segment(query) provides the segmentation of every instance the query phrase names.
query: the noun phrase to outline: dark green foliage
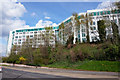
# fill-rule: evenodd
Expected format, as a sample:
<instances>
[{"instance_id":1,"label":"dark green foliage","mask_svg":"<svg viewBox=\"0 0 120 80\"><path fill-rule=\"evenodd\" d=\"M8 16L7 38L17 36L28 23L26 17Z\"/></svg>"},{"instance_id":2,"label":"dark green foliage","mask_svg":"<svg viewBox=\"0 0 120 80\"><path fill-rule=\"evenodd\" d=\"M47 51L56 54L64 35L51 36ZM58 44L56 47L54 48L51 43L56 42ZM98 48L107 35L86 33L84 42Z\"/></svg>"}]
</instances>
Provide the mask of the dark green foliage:
<instances>
[{"instance_id":1,"label":"dark green foliage","mask_svg":"<svg viewBox=\"0 0 120 80\"><path fill-rule=\"evenodd\" d=\"M117 6L119 10L120 8L120 1L116 2L115 1L115 6Z\"/></svg>"},{"instance_id":2,"label":"dark green foliage","mask_svg":"<svg viewBox=\"0 0 120 80\"><path fill-rule=\"evenodd\" d=\"M113 61L120 60L119 58L120 58L119 50L119 46L112 44L107 45L103 46L105 54L106 60L107 60Z\"/></svg>"},{"instance_id":3,"label":"dark green foliage","mask_svg":"<svg viewBox=\"0 0 120 80\"><path fill-rule=\"evenodd\" d=\"M19 55L13 53L12 52L8 58L7 62L9 63L13 63L14 65L18 60L19 62Z\"/></svg>"},{"instance_id":4,"label":"dark green foliage","mask_svg":"<svg viewBox=\"0 0 120 80\"><path fill-rule=\"evenodd\" d=\"M33 63L31 63L31 61L29 60L31 60L28 56L30 55L25 53L13 54L12 52L10 56L9 56L7 61L13 63L19 63L19 57L23 56L26 60L27 65L28 64L32 64L37 65L45 64L45 65L61 61L65 62L63 61L74 62L79 61L83 61L87 59L88 60L107 60L111 61L111 60L113 61L120 60L119 58L120 56L119 51L120 53L120 46L118 46L114 44L105 43L103 44L90 44L86 43L88 44L82 43L84 44L77 44L70 48L69 49L65 47L62 45L60 45L55 48L48 47L42 46L38 47L40 48L32 49L31 51L33 58L32 58ZM23 52L25 51L22 48ZM2 59L5 60L7 59Z\"/></svg>"},{"instance_id":5,"label":"dark green foliage","mask_svg":"<svg viewBox=\"0 0 120 80\"><path fill-rule=\"evenodd\" d=\"M3 63L7 63L8 57L2 57L2 61Z\"/></svg>"},{"instance_id":6,"label":"dark green foliage","mask_svg":"<svg viewBox=\"0 0 120 80\"><path fill-rule=\"evenodd\" d=\"M114 22L112 22L112 26L113 34L113 38L112 43L116 45L119 45L120 43L120 39L118 27Z\"/></svg>"},{"instance_id":7,"label":"dark green foliage","mask_svg":"<svg viewBox=\"0 0 120 80\"><path fill-rule=\"evenodd\" d=\"M74 39L73 35L70 35L67 41L66 45L71 44L73 44L73 39Z\"/></svg>"},{"instance_id":8,"label":"dark green foliage","mask_svg":"<svg viewBox=\"0 0 120 80\"><path fill-rule=\"evenodd\" d=\"M105 22L104 20L100 20L99 22L98 20L98 27L99 33L100 41L103 42L106 40L106 34L105 27L106 29Z\"/></svg>"}]
</instances>

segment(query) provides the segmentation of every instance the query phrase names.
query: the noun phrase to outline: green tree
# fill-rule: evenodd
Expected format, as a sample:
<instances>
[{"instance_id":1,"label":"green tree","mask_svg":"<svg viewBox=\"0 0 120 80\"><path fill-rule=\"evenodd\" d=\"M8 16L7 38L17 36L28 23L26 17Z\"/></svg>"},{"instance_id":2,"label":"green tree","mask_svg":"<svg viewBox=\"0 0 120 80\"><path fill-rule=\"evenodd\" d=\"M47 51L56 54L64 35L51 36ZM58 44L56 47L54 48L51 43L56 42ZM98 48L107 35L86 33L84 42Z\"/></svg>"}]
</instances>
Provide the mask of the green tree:
<instances>
[{"instance_id":1,"label":"green tree","mask_svg":"<svg viewBox=\"0 0 120 80\"><path fill-rule=\"evenodd\" d=\"M119 10L120 8L120 1L116 2L115 3L115 7L116 5Z\"/></svg>"},{"instance_id":2,"label":"green tree","mask_svg":"<svg viewBox=\"0 0 120 80\"><path fill-rule=\"evenodd\" d=\"M18 60L19 62L19 56L16 52L16 45L13 45L12 50L11 48L11 52L8 58L8 62L13 63L13 67L14 65Z\"/></svg>"},{"instance_id":3,"label":"green tree","mask_svg":"<svg viewBox=\"0 0 120 80\"><path fill-rule=\"evenodd\" d=\"M33 53L33 60L36 67L37 69L37 66L41 66L42 62L42 53L40 51L41 48L38 48L34 50Z\"/></svg>"},{"instance_id":4,"label":"green tree","mask_svg":"<svg viewBox=\"0 0 120 80\"><path fill-rule=\"evenodd\" d=\"M106 29L105 31L106 27L105 22L104 20L100 20L99 22L98 20L98 30L101 43L102 41L103 43L106 39Z\"/></svg>"},{"instance_id":5,"label":"green tree","mask_svg":"<svg viewBox=\"0 0 120 80\"><path fill-rule=\"evenodd\" d=\"M118 27L114 22L112 22L112 26L113 34L113 38L112 43L118 45L120 44L120 40Z\"/></svg>"},{"instance_id":6,"label":"green tree","mask_svg":"<svg viewBox=\"0 0 120 80\"><path fill-rule=\"evenodd\" d=\"M85 15L81 15L80 20L81 18L81 22L80 23L84 26L86 26L86 30L87 36L86 35L87 41L88 42L90 42L89 39L90 41L89 36L90 23L94 24L93 23L91 16L93 15L89 15L87 12Z\"/></svg>"},{"instance_id":7,"label":"green tree","mask_svg":"<svg viewBox=\"0 0 120 80\"><path fill-rule=\"evenodd\" d=\"M65 29L64 31L65 28L64 23L61 23L59 27L59 36L60 40L62 43L63 45L65 42Z\"/></svg>"},{"instance_id":8,"label":"green tree","mask_svg":"<svg viewBox=\"0 0 120 80\"><path fill-rule=\"evenodd\" d=\"M31 46L33 46L32 39L28 38L30 37L28 35L26 41L22 43L21 51L19 52L19 56L20 55L27 59L26 62L32 64L33 62L33 52L34 48Z\"/></svg>"},{"instance_id":9,"label":"green tree","mask_svg":"<svg viewBox=\"0 0 120 80\"><path fill-rule=\"evenodd\" d=\"M73 19L72 17L73 22L74 26L73 24L74 36L74 43L76 43L76 40L79 38L75 37L78 35L78 31L80 31L80 24L81 24L79 20L79 17L77 13L73 13Z\"/></svg>"},{"instance_id":10,"label":"green tree","mask_svg":"<svg viewBox=\"0 0 120 80\"><path fill-rule=\"evenodd\" d=\"M55 46L54 40L55 42L55 37L54 33L53 28L52 26L48 27L45 27L45 31L46 29L45 33L42 33L42 38L45 46L48 46L46 47L53 45L51 46Z\"/></svg>"}]
</instances>

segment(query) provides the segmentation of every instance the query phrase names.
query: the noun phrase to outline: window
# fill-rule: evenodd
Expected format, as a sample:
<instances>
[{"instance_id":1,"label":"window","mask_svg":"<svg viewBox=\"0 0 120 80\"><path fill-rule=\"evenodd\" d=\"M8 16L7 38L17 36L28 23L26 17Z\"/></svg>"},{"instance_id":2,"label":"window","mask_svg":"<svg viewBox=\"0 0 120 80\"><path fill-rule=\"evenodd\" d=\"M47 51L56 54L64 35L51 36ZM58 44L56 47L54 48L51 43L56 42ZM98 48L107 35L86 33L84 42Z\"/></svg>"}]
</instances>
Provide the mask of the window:
<instances>
[{"instance_id":1,"label":"window","mask_svg":"<svg viewBox=\"0 0 120 80\"><path fill-rule=\"evenodd\" d=\"M91 30L93 30L93 27L90 27Z\"/></svg>"},{"instance_id":2,"label":"window","mask_svg":"<svg viewBox=\"0 0 120 80\"><path fill-rule=\"evenodd\" d=\"M80 33L80 30L78 30L78 33Z\"/></svg>"},{"instance_id":3,"label":"window","mask_svg":"<svg viewBox=\"0 0 120 80\"><path fill-rule=\"evenodd\" d=\"M97 15L99 15L99 12L97 12Z\"/></svg>"},{"instance_id":4,"label":"window","mask_svg":"<svg viewBox=\"0 0 120 80\"><path fill-rule=\"evenodd\" d=\"M23 39L25 36L26 35L23 35Z\"/></svg>"},{"instance_id":5,"label":"window","mask_svg":"<svg viewBox=\"0 0 120 80\"><path fill-rule=\"evenodd\" d=\"M93 22L93 25L95 25L95 22Z\"/></svg>"},{"instance_id":6,"label":"window","mask_svg":"<svg viewBox=\"0 0 120 80\"><path fill-rule=\"evenodd\" d=\"M33 35L30 35L30 37L33 37Z\"/></svg>"},{"instance_id":7,"label":"window","mask_svg":"<svg viewBox=\"0 0 120 80\"><path fill-rule=\"evenodd\" d=\"M91 30L96 30L96 29L95 25L94 27L90 27Z\"/></svg>"},{"instance_id":8,"label":"window","mask_svg":"<svg viewBox=\"0 0 120 80\"><path fill-rule=\"evenodd\" d=\"M96 12L94 12L94 16L96 16Z\"/></svg>"},{"instance_id":9,"label":"window","mask_svg":"<svg viewBox=\"0 0 120 80\"><path fill-rule=\"evenodd\" d=\"M82 38L82 41L85 42L86 42L86 38Z\"/></svg>"},{"instance_id":10,"label":"window","mask_svg":"<svg viewBox=\"0 0 120 80\"><path fill-rule=\"evenodd\" d=\"M95 39L95 37L91 37L92 41L96 40Z\"/></svg>"},{"instance_id":11,"label":"window","mask_svg":"<svg viewBox=\"0 0 120 80\"><path fill-rule=\"evenodd\" d=\"M17 45L16 41L14 44Z\"/></svg>"},{"instance_id":12,"label":"window","mask_svg":"<svg viewBox=\"0 0 120 80\"><path fill-rule=\"evenodd\" d=\"M93 13L88 14L91 16L93 16Z\"/></svg>"},{"instance_id":13,"label":"window","mask_svg":"<svg viewBox=\"0 0 120 80\"><path fill-rule=\"evenodd\" d=\"M107 11L107 14L110 14L110 11Z\"/></svg>"},{"instance_id":14,"label":"window","mask_svg":"<svg viewBox=\"0 0 120 80\"><path fill-rule=\"evenodd\" d=\"M82 37L85 37L85 33L82 33Z\"/></svg>"},{"instance_id":15,"label":"window","mask_svg":"<svg viewBox=\"0 0 120 80\"><path fill-rule=\"evenodd\" d=\"M38 32L33 32L36 33Z\"/></svg>"},{"instance_id":16,"label":"window","mask_svg":"<svg viewBox=\"0 0 120 80\"><path fill-rule=\"evenodd\" d=\"M18 44L21 44L21 42L18 42Z\"/></svg>"},{"instance_id":17,"label":"window","mask_svg":"<svg viewBox=\"0 0 120 80\"><path fill-rule=\"evenodd\" d=\"M11 33L14 34L16 32L14 31Z\"/></svg>"},{"instance_id":18,"label":"window","mask_svg":"<svg viewBox=\"0 0 120 80\"><path fill-rule=\"evenodd\" d=\"M18 37L21 38L21 36Z\"/></svg>"},{"instance_id":19,"label":"window","mask_svg":"<svg viewBox=\"0 0 120 80\"><path fill-rule=\"evenodd\" d=\"M21 34L23 33L18 33Z\"/></svg>"},{"instance_id":20,"label":"window","mask_svg":"<svg viewBox=\"0 0 120 80\"><path fill-rule=\"evenodd\" d=\"M17 40L20 42L21 42L21 39Z\"/></svg>"},{"instance_id":21,"label":"window","mask_svg":"<svg viewBox=\"0 0 120 80\"><path fill-rule=\"evenodd\" d=\"M93 27L93 30L96 30L96 27Z\"/></svg>"},{"instance_id":22,"label":"window","mask_svg":"<svg viewBox=\"0 0 120 80\"><path fill-rule=\"evenodd\" d=\"M14 37L17 38L18 38L18 36Z\"/></svg>"},{"instance_id":23,"label":"window","mask_svg":"<svg viewBox=\"0 0 120 80\"><path fill-rule=\"evenodd\" d=\"M103 15L103 11L101 11L100 14Z\"/></svg>"},{"instance_id":24,"label":"window","mask_svg":"<svg viewBox=\"0 0 120 80\"><path fill-rule=\"evenodd\" d=\"M85 29L82 29L82 32L85 32Z\"/></svg>"},{"instance_id":25,"label":"window","mask_svg":"<svg viewBox=\"0 0 120 80\"><path fill-rule=\"evenodd\" d=\"M105 16L106 15L106 11L104 11Z\"/></svg>"},{"instance_id":26,"label":"window","mask_svg":"<svg viewBox=\"0 0 120 80\"><path fill-rule=\"evenodd\" d=\"M29 32L32 34L34 32Z\"/></svg>"},{"instance_id":27,"label":"window","mask_svg":"<svg viewBox=\"0 0 120 80\"><path fill-rule=\"evenodd\" d=\"M80 34L78 34L78 38L80 39Z\"/></svg>"}]
</instances>

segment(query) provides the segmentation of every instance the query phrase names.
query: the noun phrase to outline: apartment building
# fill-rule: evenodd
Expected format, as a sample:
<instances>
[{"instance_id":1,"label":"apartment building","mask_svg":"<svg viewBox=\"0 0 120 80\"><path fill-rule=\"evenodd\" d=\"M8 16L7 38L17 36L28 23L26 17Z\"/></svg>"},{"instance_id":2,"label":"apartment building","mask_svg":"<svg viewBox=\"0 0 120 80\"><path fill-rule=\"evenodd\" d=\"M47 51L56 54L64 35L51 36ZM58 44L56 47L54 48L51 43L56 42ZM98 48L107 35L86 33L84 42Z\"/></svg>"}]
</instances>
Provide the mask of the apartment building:
<instances>
[{"instance_id":1,"label":"apartment building","mask_svg":"<svg viewBox=\"0 0 120 80\"><path fill-rule=\"evenodd\" d=\"M54 37L49 40L49 45L54 46L55 44L55 37L53 36L57 35L57 33L58 27L52 27L52 29L47 32L47 29L43 27L44 28L38 27L29 27L31 28L26 28L16 29L12 31L10 31L9 36L8 43L7 54L8 52L8 56L11 51L11 49L13 45L22 46L23 43L24 45L24 41L25 43L28 38L30 43L31 43L32 47L38 47L40 45L45 45L45 40L43 39L49 36L45 36L49 34L47 33L51 33L51 37ZM34 46L35 45L37 46Z\"/></svg>"},{"instance_id":2,"label":"apartment building","mask_svg":"<svg viewBox=\"0 0 120 80\"><path fill-rule=\"evenodd\" d=\"M53 36L54 34L55 36L56 37L50 40L50 45L55 45L55 39L59 42L63 43L64 44L65 44L69 36L73 34L74 38L73 42L75 45L76 40L81 43L87 41L87 35L90 35L89 36L89 40L90 42L94 41L99 40L98 26L98 22L99 20L103 20L114 21L117 25L119 28L118 27L119 33L120 35L120 10L116 10L112 11L111 9L97 9L95 10L87 10L87 12L83 13L79 13L77 19L78 17L79 22L81 22L81 24L78 26L77 27L79 29L76 29L76 25L75 26L76 21L75 20L75 16L71 16L60 23L59 22L58 26L52 27ZM43 26L43 28L39 27L29 27L31 28L26 28L16 29L12 31L10 31L8 43L8 47L7 51L8 55L11 51L12 46L15 45L22 45L22 43L26 41L27 38L32 39L36 37L36 43L39 47L39 45L44 45L44 42L39 39L42 39L42 37L39 37L46 32L46 30ZM86 25L87 24L82 23L82 21L84 21L85 18L81 18L82 16L86 16L87 13L92 21L92 24L91 21L89 22L88 23L89 28L88 29ZM112 34L112 28L106 28L106 36L110 34ZM87 29L89 33L87 34Z\"/></svg>"}]
</instances>

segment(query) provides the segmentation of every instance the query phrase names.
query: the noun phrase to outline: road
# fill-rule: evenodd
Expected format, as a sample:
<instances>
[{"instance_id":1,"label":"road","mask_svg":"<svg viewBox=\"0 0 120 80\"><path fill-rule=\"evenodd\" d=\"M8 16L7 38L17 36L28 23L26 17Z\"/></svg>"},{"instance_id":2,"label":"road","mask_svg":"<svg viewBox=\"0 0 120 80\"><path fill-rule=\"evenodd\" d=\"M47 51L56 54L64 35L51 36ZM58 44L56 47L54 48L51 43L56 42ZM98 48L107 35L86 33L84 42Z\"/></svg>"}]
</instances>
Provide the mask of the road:
<instances>
[{"instance_id":1,"label":"road","mask_svg":"<svg viewBox=\"0 0 120 80\"><path fill-rule=\"evenodd\" d=\"M51 70L52 73L50 74L49 75L46 71L48 70L44 71L46 70L41 70L40 71L38 69L34 69L28 68L30 69L22 68L16 68L12 69L14 68L10 68L4 67L6 68L3 68L2 76L2 80L119 80L116 78L108 78L110 77L106 78L88 78L87 75L88 74L83 74L86 75L86 78L76 78L72 76L57 75L56 76L53 72L55 71L52 72ZM34 71L36 70L40 72L39 74L38 72ZM32 70L30 71L24 71L26 70ZM76 72L73 72L73 76L75 73ZM64 73L64 70L61 72ZM42 71L46 73L41 73L42 72ZM19 70L22 69L24 70ZM61 73L60 71L59 73ZM92 76L94 77L94 75Z\"/></svg>"}]
</instances>

